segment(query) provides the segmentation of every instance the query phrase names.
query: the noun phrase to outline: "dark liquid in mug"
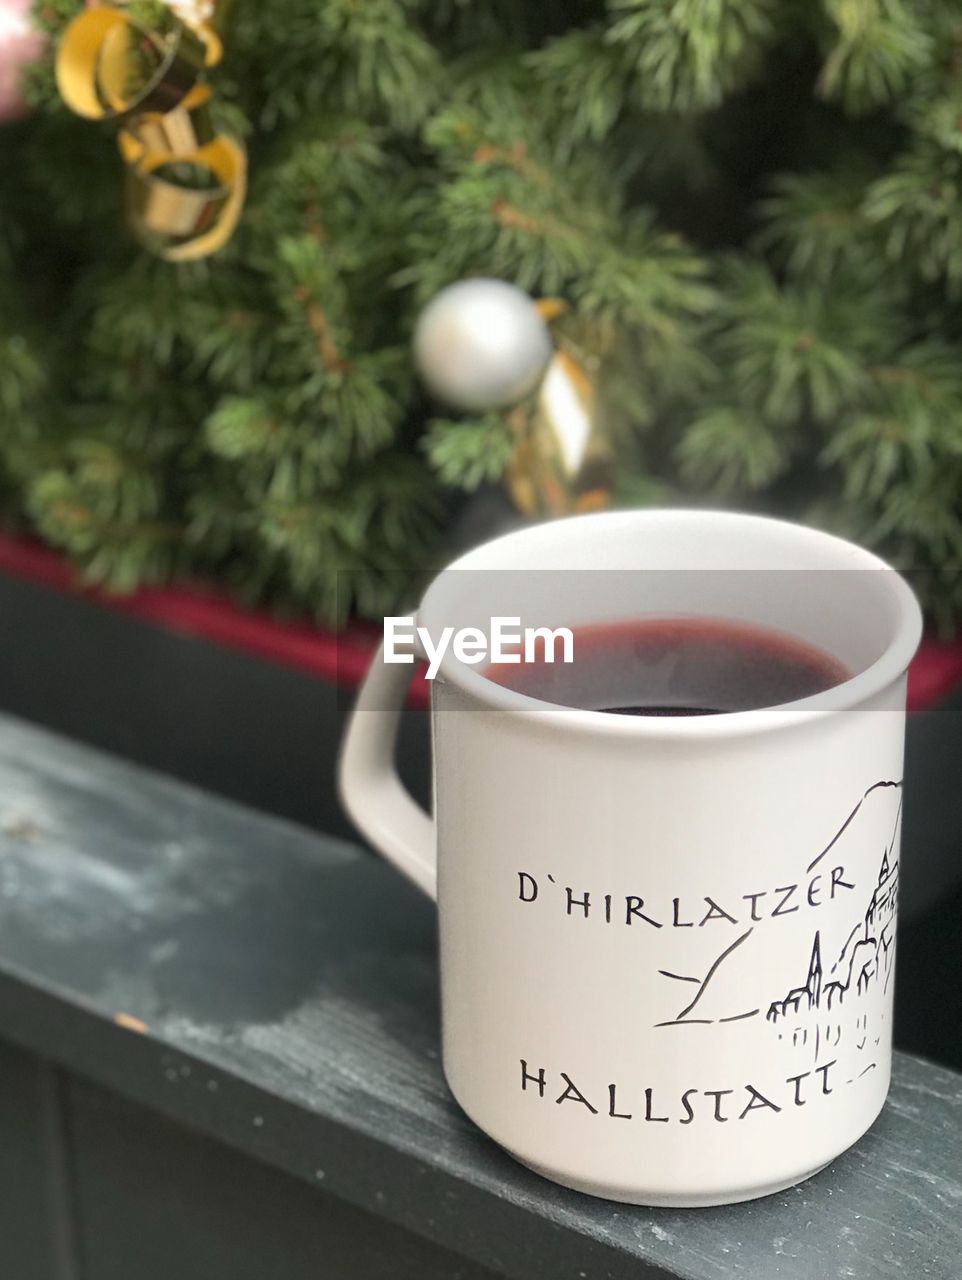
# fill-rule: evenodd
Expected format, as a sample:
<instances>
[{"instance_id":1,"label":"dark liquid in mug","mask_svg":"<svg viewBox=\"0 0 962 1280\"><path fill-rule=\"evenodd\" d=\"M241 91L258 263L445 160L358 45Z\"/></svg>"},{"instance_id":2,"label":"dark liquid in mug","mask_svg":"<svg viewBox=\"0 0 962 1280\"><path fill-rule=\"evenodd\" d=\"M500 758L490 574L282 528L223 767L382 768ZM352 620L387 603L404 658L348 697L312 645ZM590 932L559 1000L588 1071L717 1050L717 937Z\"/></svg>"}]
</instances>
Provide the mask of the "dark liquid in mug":
<instances>
[{"instance_id":1,"label":"dark liquid in mug","mask_svg":"<svg viewBox=\"0 0 962 1280\"><path fill-rule=\"evenodd\" d=\"M850 678L851 673L834 657L807 643L777 631L719 619L647 619L574 629L574 662L561 663L561 644L555 645L556 661L489 665L483 673L494 682L550 703L623 715L648 716L706 716L774 706L815 695Z\"/></svg>"}]
</instances>

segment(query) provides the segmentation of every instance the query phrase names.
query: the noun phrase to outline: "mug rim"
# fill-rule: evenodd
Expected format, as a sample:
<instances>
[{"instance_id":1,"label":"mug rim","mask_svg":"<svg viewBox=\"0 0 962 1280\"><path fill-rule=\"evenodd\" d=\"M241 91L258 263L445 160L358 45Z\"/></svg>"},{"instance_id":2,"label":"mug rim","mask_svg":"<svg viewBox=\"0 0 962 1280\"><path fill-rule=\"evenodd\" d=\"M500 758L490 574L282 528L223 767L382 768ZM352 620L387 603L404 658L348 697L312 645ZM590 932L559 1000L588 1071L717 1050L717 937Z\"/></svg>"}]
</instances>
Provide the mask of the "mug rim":
<instances>
[{"instance_id":1,"label":"mug rim","mask_svg":"<svg viewBox=\"0 0 962 1280\"><path fill-rule=\"evenodd\" d=\"M445 657L439 670L443 678L483 704L483 709L524 715L526 721L565 729L635 739L707 741L795 726L858 707L902 677L919 647L924 624L920 603L906 580L879 556L851 541L803 524L780 518L708 508L652 508L591 513L520 527L470 549L444 568L427 588L416 614L420 622L427 608L435 606L448 573L479 567L469 564L508 544L524 542L537 531L555 527L560 532L582 523L621 525L705 521L754 526L757 530L790 528L799 537L832 549L851 563L845 568L882 572L897 613L894 635L878 659L850 678L809 697L764 707L707 716L620 716L601 711L552 703L490 680L478 670Z\"/></svg>"}]
</instances>

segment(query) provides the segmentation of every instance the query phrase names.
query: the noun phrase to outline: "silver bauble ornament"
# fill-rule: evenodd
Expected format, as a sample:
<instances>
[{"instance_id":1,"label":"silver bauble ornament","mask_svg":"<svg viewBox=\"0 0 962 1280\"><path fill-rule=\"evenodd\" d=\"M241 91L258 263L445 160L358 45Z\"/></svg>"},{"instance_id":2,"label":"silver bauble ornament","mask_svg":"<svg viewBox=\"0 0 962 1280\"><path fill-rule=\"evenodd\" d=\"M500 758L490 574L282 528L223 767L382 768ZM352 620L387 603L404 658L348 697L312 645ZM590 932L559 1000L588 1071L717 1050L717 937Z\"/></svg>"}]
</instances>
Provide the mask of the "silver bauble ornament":
<instances>
[{"instance_id":1,"label":"silver bauble ornament","mask_svg":"<svg viewBox=\"0 0 962 1280\"><path fill-rule=\"evenodd\" d=\"M498 279L475 278L456 283L440 291L422 312L414 333L414 351L417 367L430 392L449 406L467 412L484 412L516 404L537 387L551 359L554 349L547 323L530 297L520 288Z\"/></svg>"}]
</instances>

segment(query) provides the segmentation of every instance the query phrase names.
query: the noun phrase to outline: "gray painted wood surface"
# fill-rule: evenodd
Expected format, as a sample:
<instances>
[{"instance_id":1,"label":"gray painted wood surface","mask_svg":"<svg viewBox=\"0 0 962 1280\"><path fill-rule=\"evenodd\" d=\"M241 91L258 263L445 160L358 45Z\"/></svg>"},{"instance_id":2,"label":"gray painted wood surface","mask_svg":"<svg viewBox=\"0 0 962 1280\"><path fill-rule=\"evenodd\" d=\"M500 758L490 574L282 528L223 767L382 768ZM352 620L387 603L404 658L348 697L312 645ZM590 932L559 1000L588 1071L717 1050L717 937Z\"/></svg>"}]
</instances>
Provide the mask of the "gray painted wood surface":
<instances>
[{"instance_id":1,"label":"gray painted wood surface","mask_svg":"<svg viewBox=\"0 0 962 1280\"><path fill-rule=\"evenodd\" d=\"M463 1117L447 1093L439 1065L434 909L387 869L346 843L325 839L80 747L11 719L0 719L0 1037L67 1069L70 1124L83 1128L83 1076L105 1097L148 1109L204 1143L212 1140L246 1156L251 1178L272 1176L315 1196L319 1222L337 1199L499 1274L560 1280L674 1276L697 1280L885 1280L889 1277L958 1278L962 1268L962 1077L900 1056L890 1103L870 1135L814 1181L764 1201L714 1211L652 1211L608 1204L559 1189L514 1164ZM284 1230L278 1225L272 1280L304 1273L285 1264ZM127 1272L109 1255L103 1265L81 1272L98 1280ZM28 1170L18 1195L29 1196L32 1178L54 1196L43 1172ZM351 1228L344 1227L337 1256L347 1265ZM30 1106L50 1106L21 1079ZM95 1211L81 1202L70 1209L84 1220ZM0 1184L17 1182L0 1158ZM0 1127L15 1123L0 1104ZM69 1277L63 1266L43 1273Z\"/></svg>"},{"instance_id":2,"label":"gray painted wood surface","mask_svg":"<svg viewBox=\"0 0 962 1280\"><path fill-rule=\"evenodd\" d=\"M76 1189L77 1280L391 1280L495 1280L493 1273L338 1198L94 1086L74 1080L68 1084L69 1138Z\"/></svg>"}]
</instances>

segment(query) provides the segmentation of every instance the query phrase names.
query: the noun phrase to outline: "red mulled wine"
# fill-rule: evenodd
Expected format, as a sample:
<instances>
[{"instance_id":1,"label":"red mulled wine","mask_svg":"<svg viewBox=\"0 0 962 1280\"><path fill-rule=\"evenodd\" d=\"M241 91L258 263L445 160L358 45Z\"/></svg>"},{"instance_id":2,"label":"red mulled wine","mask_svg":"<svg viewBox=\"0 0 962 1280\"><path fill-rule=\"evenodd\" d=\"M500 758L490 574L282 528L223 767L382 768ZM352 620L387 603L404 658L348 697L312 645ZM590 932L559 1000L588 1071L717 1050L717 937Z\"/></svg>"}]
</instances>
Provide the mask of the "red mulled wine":
<instances>
[{"instance_id":1,"label":"red mulled wine","mask_svg":"<svg viewBox=\"0 0 962 1280\"><path fill-rule=\"evenodd\" d=\"M720 714L774 706L815 695L848 679L851 673L835 658L808 643L781 632L740 622L717 619L680 618L635 620L574 629L573 663L536 661L488 666L484 675L498 683L549 703L621 714L645 716L694 716Z\"/></svg>"}]
</instances>

